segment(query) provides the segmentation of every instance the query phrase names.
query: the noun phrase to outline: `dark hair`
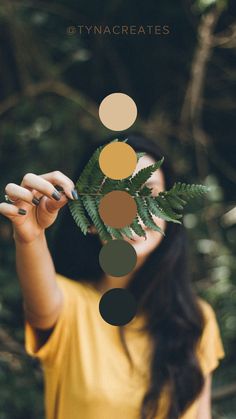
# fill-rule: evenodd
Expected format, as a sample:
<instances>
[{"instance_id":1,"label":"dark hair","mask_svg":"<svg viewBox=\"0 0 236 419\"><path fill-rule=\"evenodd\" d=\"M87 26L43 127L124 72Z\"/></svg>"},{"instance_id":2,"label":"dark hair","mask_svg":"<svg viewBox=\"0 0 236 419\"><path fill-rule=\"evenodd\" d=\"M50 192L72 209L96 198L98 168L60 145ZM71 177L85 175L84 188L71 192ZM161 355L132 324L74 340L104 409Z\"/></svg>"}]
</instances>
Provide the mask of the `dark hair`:
<instances>
[{"instance_id":1,"label":"dark hair","mask_svg":"<svg viewBox=\"0 0 236 419\"><path fill-rule=\"evenodd\" d=\"M203 375L196 354L196 346L203 330L204 320L195 292L192 287L188 268L187 241L185 229L181 224L168 223L165 237L160 244L149 256L143 265L134 275L128 287L137 300L139 309L145 312L147 320L145 329L150 335L154 344L150 368L150 383L142 403L140 414L140 419L154 419L158 408L158 401L165 385L168 384L170 400L169 409L166 418L171 419L177 419L200 394L204 382ZM98 262L98 255L101 248L101 243L97 235L83 236L75 226L72 218L66 205L62 211L60 228L56 232L53 256L57 272L70 278L76 280L98 281L103 273ZM105 140L102 145L115 138L124 139L128 137L128 143L137 151L143 151L152 156L155 160L159 160L163 155L156 144L148 138L140 134L133 132L126 135L115 135ZM174 184L174 175L166 156L162 168L164 174L166 190ZM120 327L122 342L124 343L123 327ZM74 182L78 178L81 168L76 172ZM85 159L90 157L92 150L90 149Z\"/></svg>"}]
</instances>

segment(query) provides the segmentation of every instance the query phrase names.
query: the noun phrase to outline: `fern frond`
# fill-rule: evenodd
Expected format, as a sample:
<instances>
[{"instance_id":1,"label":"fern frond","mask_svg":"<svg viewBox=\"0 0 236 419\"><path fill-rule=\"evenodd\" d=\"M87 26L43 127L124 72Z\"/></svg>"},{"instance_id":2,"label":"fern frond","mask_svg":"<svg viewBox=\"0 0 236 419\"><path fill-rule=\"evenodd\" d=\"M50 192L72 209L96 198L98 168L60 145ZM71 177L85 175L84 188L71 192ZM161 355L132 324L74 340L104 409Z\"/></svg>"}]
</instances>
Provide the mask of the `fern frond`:
<instances>
[{"instance_id":1,"label":"fern frond","mask_svg":"<svg viewBox=\"0 0 236 419\"><path fill-rule=\"evenodd\" d=\"M177 196L179 195L188 200L189 198L193 198L199 196L201 196L209 191L209 188L203 185L197 184L189 184L178 182L174 184L174 185L170 190L165 192L166 194L171 195Z\"/></svg>"},{"instance_id":2,"label":"fern frond","mask_svg":"<svg viewBox=\"0 0 236 419\"><path fill-rule=\"evenodd\" d=\"M142 157L146 155L146 152L137 152L136 155L137 153L137 158L138 160Z\"/></svg>"},{"instance_id":3,"label":"fern frond","mask_svg":"<svg viewBox=\"0 0 236 419\"><path fill-rule=\"evenodd\" d=\"M111 235L107 230L101 218L100 217L98 210L98 205L99 203L96 197L89 195L83 195L81 199L82 199L85 208L88 213L102 240L108 240L113 239Z\"/></svg>"},{"instance_id":4,"label":"fern frond","mask_svg":"<svg viewBox=\"0 0 236 419\"><path fill-rule=\"evenodd\" d=\"M142 187L139 192L139 196L151 196L152 194L152 189L148 187L146 185Z\"/></svg>"},{"instance_id":5,"label":"fern frond","mask_svg":"<svg viewBox=\"0 0 236 419\"><path fill-rule=\"evenodd\" d=\"M94 193L99 192L106 178L106 177L102 171L101 170L98 162L97 161L92 170L87 183L88 183L86 190L87 190Z\"/></svg>"},{"instance_id":6,"label":"fern frond","mask_svg":"<svg viewBox=\"0 0 236 419\"><path fill-rule=\"evenodd\" d=\"M120 230L113 228L107 225L106 224L106 228L108 232L109 233L116 239L123 239L123 237L120 231Z\"/></svg>"},{"instance_id":7,"label":"fern frond","mask_svg":"<svg viewBox=\"0 0 236 419\"><path fill-rule=\"evenodd\" d=\"M117 189L120 190L124 190L129 192L130 194L130 189L131 183L130 178L124 178L126 179L119 180L117 185Z\"/></svg>"},{"instance_id":8,"label":"fern frond","mask_svg":"<svg viewBox=\"0 0 236 419\"><path fill-rule=\"evenodd\" d=\"M146 240L147 238L146 233L143 229L139 223L139 220L137 216L133 221L131 225L129 226L137 235L141 237L145 237Z\"/></svg>"},{"instance_id":9,"label":"fern frond","mask_svg":"<svg viewBox=\"0 0 236 419\"><path fill-rule=\"evenodd\" d=\"M162 164L164 160L164 158L161 159L153 164L146 167L142 169L134 176L130 179L131 184L130 187L131 192L134 193L140 190L141 187L157 169L159 169Z\"/></svg>"},{"instance_id":10,"label":"fern frond","mask_svg":"<svg viewBox=\"0 0 236 419\"><path fill-rule=\"evenodd\" d=\"M87 234L90 223L85 213L85 210L83 205L81 199L77 199L79 200L73 200L68 203L69 208L72 215L78 227L80 228L84 235L86 235Z\"/></svg>"},{"instance_id":11,"label":"fern frond","mask_svg":"<svg viewBox=\"0 0 236 419\"><path fill-rule=\"evenodd\" d=\"M179 182L174 184L174 186L168 191L164 191L159 193L158 197L156 197L156 201L158 204L169 217L176 219L182 218L182 215L176 213L174 210L178 211L182 211L184 207L190 199L204 194L208 191L207 187L203 185L187 184Z\"/></svg>"},{"instance_id":12,"label":"fern frond","mask_svg":"<svg viewBox=\"0 0 236 419\"><path fill-rule=\"evenodd\" d=\"M159 206L154 197L145 197L146 202L150 212L154 215L168 222L172 222L181 224L181 222L175 218L172 217L165 212L163 208Z\"/></svg>"},{"instance_id":13,"label":"fern frond","mask_svg":"<svg viewBox=\"0 0 236 419\"><path fill-rule=\"evenodd\" d=\"M118 181L107 177L101 187L100 192L103 196L104 193L104 195L114 190L117 190L117 187Z\"/></svg>"},{"instance_id":14,"label":"fern frond","mask_svg":"<svg viewBox=\"0 0 236 419\"><path fill-rule=\"evenodd\" d=\"M178 198L180 197L176 196L175 197L171 195L165 195L164 194L165 198L169 204L174 210L176 210L180 211L184 209L182 200L181 199L181 203ZM184 202L186 202L185 200Z\"/></svg>"},{"instance_id":15,"label":"fern frond","mask_svg":"<svg viewBox=\"0 0 236 419\"><path fill-rule=\"evenodd\" d=\"M108 178L106 178L100 190L101 195L102 194L105 194L110 192L114 190L117 190L130 191L130 181L129 179L115 180Z\"/></svg>"},{"instance_id":16,"label":"fern frond","mask_svg":"<svg viewBox=\"0 0 236 419\"><path fill-rule=\"evenodd\" d=\"M163 236L164 234L164 233L162 229L155 223L149 210L146 204L145 198L141 197L135 197L135 199L137 206L138 214L142 220L145 226L149 227L149 228L162 234Z\"/></svg>"},{"instance_id":17,"label":"fern frond","mask_svg":"<svg viewBox=\"0 0 236 419\"><path fill-rule=\"evenodd\" d=\"M99 156L101 152L104 147L104 145L102 145L97 148L92 155L82 172L76 184L76 189L80 192L84 192L84 193L88 192L88 194L92 192L97 192L100 188L103 182L106 177L102 171L101 170L99 164ZM111 143L119 141L117 140L119 139L115 139L110 142Z\"/></svg>"},{"instance_id":18,"label":"fern frond","mask_svg":"<svg viewBox=\"0 0 236 419\"><path fill-rule=\"evenodd\" d=\"M126 237L132 239L134 233L141 237L147 238L146 233L139 221L141 219L145 226L164 234L160 227L156 225L153 216L156 216L168 222L181 223L180 218L183 216L180 214L184 207L191 198L202 195L208 191L207 186L192 184L194 185L179 182L175 183L170 190L161 192L156 196L152 196L152 189L144 185L154 172L162 165L164 158L145 168L140 170L136 175L119 180L114 180L105 176L101 170L99 164L99 155L104 145L96 149L89 161L86 165L76 184L76 188L80 196L79 200L69 202L69 208L76 223L83 233L87 234L89 226L93 223L97 230L102 240L119 239ZM130 226L120 229L116 229L106 225L101 218L99 212L99 205L101 197L114 190L118 190L125 191L134 196L137 206L137 215ZM138 159L145 155L145 152L136 152ZM117 138L110 142L120 141ZM122 141L127 142L128 138Z\"/></svg>"},{"instance_id":19,"label":"fern frond","mask_svg":"<svg viewBox=\"0 0 236 419\"><path fill-rule=\"evenodd\" d=\"M133 235L132 230L128 227L121 228L117 229L118 228L113 228L109 226L106 225L106 228L111 235L116 239L124 239L124 236L128 237L129 239L133 239Z\"/></svg>"},{"instance_id":20,"label":"fern frond","mask_svg":"<svg viewBox=\"0 0 236 419\"><path fill-rule=\"evenodd\" d=\"M119 230L123 235L124 236L125 236L130 239L133 239L133 234L131 229L130 226L125 226L127 227L124 227Z\"/></svg>"},{"instance_id":21,"label":"fern frond","mask_svg":"<svg viewBox=\"0 0 236 419\"><path fill-rule=\"evenodd\" d=\"M182 218L182 215L175 212L169 202L167 201L166 196L162 195L161 196L161 192L158 196L154 197L154 200L158 206L160 210L164 213L170 218L176 220Z\"/></svg>"},{"instance_id":22,"label":"fern frond","mask_svg":"<svg viewBox=\"0 0 236 419\"><path fill-rule=\"evenodd\" d=\"M94 166L97 167L99 155L102 147L97 148L95 151L83 170L77 182L76 183L76 188L78 192L84 192L89 185L89 180L90 182L92 171L93 173Z\"/></svg>"}]
</instances>

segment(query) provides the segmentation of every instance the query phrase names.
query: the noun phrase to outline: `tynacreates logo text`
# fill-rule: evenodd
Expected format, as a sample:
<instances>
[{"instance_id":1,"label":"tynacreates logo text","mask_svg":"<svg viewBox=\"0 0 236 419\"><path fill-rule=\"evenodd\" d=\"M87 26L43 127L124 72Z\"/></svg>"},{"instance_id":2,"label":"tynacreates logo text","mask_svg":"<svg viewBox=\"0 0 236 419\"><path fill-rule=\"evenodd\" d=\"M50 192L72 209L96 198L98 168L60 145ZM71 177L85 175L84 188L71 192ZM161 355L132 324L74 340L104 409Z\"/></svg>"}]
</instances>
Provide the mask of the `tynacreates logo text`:
<instances>
[{"instance_id":1,"label":"tynacreates logo text","mask_svg":"<svg viewBox=\"0 0 236 419\"><path fill-rule=\"evenodd\" d=\"M136 35L139 36L151 35L164 36L169 35L171 32L170 26L166 24L162 25L73 25L67 27L67 31L68 35L76 35L74 34L83 35L99 35L128 36Z\"/></svg>"}]
</instances>

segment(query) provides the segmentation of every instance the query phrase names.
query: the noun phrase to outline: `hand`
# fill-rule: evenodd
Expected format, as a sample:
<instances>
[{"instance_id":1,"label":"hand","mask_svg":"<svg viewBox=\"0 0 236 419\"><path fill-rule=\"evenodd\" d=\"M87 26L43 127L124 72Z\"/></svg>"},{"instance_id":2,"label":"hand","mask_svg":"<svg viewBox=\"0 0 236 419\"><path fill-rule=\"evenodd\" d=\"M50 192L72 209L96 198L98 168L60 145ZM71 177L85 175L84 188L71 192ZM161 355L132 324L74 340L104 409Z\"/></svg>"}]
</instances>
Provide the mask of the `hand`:
<instances>
[{"instance_id":1,"label":"hand","mask_svg":"<svg viewBox=\"0 0 236 419\"><path fill-rule=\"evenodd\" d=\"M55 171L46 174L38 175L32 173L28 173L24 176L20 185L10 183L6 185L5 190L10 200L14 201L13 204L4 202L0 203L0 213L10 219L13 225L14 239L26 243L32 242L43 233L46 228L53 224L57 217L59 211L68 201L68 199L77 199L78 197L74 184L71 179L59 171ZM54 187L59 186L62 191L60 192Z\"/></svg>"}]
</instances>

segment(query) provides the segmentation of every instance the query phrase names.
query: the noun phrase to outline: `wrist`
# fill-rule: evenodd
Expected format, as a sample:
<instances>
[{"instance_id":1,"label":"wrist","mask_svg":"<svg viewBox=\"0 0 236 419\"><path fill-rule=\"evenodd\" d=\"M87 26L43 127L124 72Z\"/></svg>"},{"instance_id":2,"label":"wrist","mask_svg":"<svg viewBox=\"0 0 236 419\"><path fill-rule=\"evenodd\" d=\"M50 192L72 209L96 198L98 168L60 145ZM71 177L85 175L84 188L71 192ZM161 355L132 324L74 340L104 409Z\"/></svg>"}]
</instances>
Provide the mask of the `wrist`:
<instances>
[{"instance_id":1,"label":"wrist","mask_svg":"<svg viewBox=\"0 0 236 419\"><path fill-rule=\"evenodd\" d=\"M31 245L38 242L45 241L45 230L43 230L38 234L31 238L26 238L22 237L13 227L13 238L15 242L16 245Z\"/></svg>"}]
</instances>

